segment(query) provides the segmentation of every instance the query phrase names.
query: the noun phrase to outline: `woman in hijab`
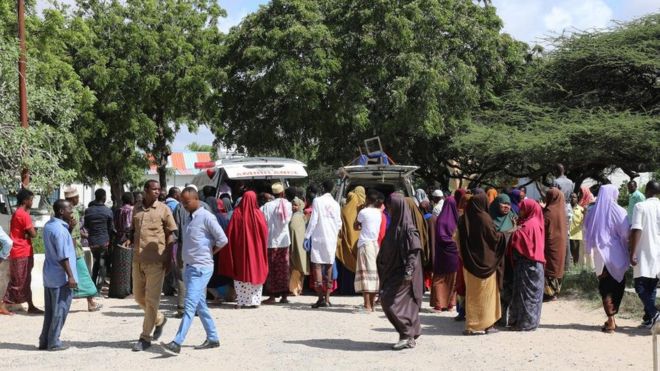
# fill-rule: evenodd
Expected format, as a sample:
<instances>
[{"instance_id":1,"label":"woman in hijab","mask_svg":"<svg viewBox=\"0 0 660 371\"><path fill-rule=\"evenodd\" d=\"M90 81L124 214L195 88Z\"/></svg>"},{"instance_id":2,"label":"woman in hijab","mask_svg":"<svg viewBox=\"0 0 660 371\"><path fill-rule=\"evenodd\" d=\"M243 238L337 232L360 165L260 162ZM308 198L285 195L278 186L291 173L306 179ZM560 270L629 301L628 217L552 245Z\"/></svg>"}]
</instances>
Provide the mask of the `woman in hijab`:
<instances>
[{"instance_id":1,"label":"woman in hijab","mask_svg":"<svg viewBox=\"0 0 660 371\"><path fill-rule=\"evenodd\" d=\"M339 234L337 250L336 251L338 278L337 276L339 294L346 295L355 295L354 285L357 256L357 243L361 232L353 227L360 209L364 206L366 199L366 195L364 187L358 186L348 193L346 203L341 210L341 214L342 226Z\"/></svg>"},{"instance_id":2,"label":"woman in hijab","mask_svg":"<svg viewBox=\"0 0 660 371\"><path fill-rule=\"evenodd\" d=\"M509 193L511 208L517 215L519 212L519 207L521 200L522 196L522 192L518 189L514 189Z\"/></svg>"},{"instance_id":3,"label":"woman in hijab","mask_svg":"<svg viewBox=\"0 0 660 371\"><path fill-rule=\"evenodd\" d=\"M589 205L590 205L595 202L595 198L591 191L589 187L583 186L580 189L580 198L578 204L586 211Z\"/></svg>"},{"instance_id":4,"label":"woman in hijab","mask_svg":"<svg viewBox=\"0 0 660 371\"><path fill-rule=\"evenodd\" d=\"M608 318L602 328L603 332L611 333L617 328L614 317L618 312L625 288L625 273L630 264L628 249L629 230L630 226L628 222L626 210L617 204L619 192L615 185L608 184L601 187L595 204L587 213L584 224L584 239L587 253L594 251L594 263L599 282L599 290L605 312Z\"/></svg>"},{"instance_id":5,"label":"woman in hijab","mask_svg":"<svg viewBox=\"0 0 660 371\"><path fill-rule=\"evenodd\" d=\"M465 297L466 293L465 286L465 282L463 274L463 266L459 252L458 257L458 263L455 287L457 296L457 315L454 319L457 321L465 321ZM458 189L455 193L458 214L458 218L462 217L467 206L467 202L472 198L472 194L467 192L466 190ZM455 236L454 240L457 240L457 236Z\"/></svg>"},{"instance_id":6,"label":"woman in hijab","mask_svg":"<svg viewBox=\"0 0 660 371\"><path fill-rule=\"evenodd\" d=\"M464 334L470 335L494 331L494 326L501 316L501 309L499 296L502 266L502 262L505 251L505 241L504 234L497 231L492 219L488 213L488 198L483 192L472 197L464 214L461 218L458 225L460 250L464 268L464 275L466 287L466 322Z\"/></svg>"},{"instance_id":7,"label":"woman in hijab","mask_svg":"<svg viewBox=\"0 0 660 371\"><path fill-rule=\"evenodd\" d=\"M489 213L495 225L498 232L510 232L515 226L515 219L518 215L512 211L510 198L507 194L503 193L496 197L489 207ZM499 324L505 327L508 325L508 315L509 305L511 301L513 277L513 262L510 255L504 261L504 270L500 295L502 310L502 317Z\"/></svg>"},{"instance_id":8,"label":"woman in hijab","mask_svg":"<svg viewBox=\"0 0 660 371\"><path fill-rule=\"evenodd\" d=\"M429 246L429 237L427 224L425 220L421 210L415 203L415 199L411 197L406 197L405 201L411 213L415 227L418 231L419 236L421 244L422 252L421 256L422 262L422 267L429 267L431 264L431 250Z\"/></svg>"},{"instance_id":9,"label":"woman in hijab","mask_svg":"<svg viewBox=\"0 0 660 371\"><path fill-rule=\"evenodd\" d=\"M544 253L545 237L543 213L541 206L535 200L527 199L520 204L520 211L517 229L512 233L509 246L512 253L514 270L511 302L509 308L508 325L515 331L533 331L539 326L545 281L544 274L544 268L545 260Z\"/></svg>"},{"instance_id":10,"label":"woman in hijab","mask_svg":"<svg viewBox=\"0 0 660 371\"><path fill-rule=\"evenodd\" d=\"M546 194L545 201L545 207L543 213L544 217L545 237L545 259L546 257L545 274L546 280L544 292L544 301L555 301L561 289L562 280L564 272L567 244L568 232L566 209L563 193L557 188L550 188Z\"/></svg>"},{"instance_id":11,"label":"woman in hijab","mask_svg":"<svg viewBox=\"0 0 660 371\"><path fill-rule=\"evenodd\" d=\"M402 195L396 193L391 196L388 209L390 214L391 221L388 227L377 257L377 265L381 288L380 300L384 311L388 319L392 323L399 334L399 341L393 346L393 350L401 350L407 348L414 348L416 344L415 340L421 335L421 327L419 317L423 294L423 277L421 261L421 241L413 220L413 215L408 203Z\"/></svg>"},{"instance_id":12,"label":"woman in hijab","mask_svg":"<svg viewBox=\"0 0 660 371\"><path fill-rule=\"evenodd\" d=\"M309 259L306 251L303 246L306 224L303 210L305 205L302 200L297 197L292 201L292 208L293 214L289 226L292 244L291 245L290 263L291 267L290 283L289 285L291 293L295 296L302 294L304 277L309 275Z\"/></svg>"},{"instance_id":13,"label":"woman in hijab","mask_svg":"<svg viewBox=\"0 0 660 371\"><path fill-rule=\"evenodd\" d=\"M451 311L456 304L456 292L455 288L456 274L459 265L458 250L454 237L458 221L458 211L454 197L450 196L445 201L441 212L437 219L435 229L435 244L433 264L433 281L431 293L431 306L438 311Z\"/></svg>"},{"instance_id":14,"label":"woman in hijab","mask_svg":"<svg viewBox=\"0 0 660 371\"><path fill-rule=\"evenodd\" d=\"M415 193L415 199L416 199L418 204L420 204L425 201L429 202L430 204L430 201L426 193L423 189L419 188L421 189L417 189Z\"/></svg>"},{"instance_id":15,"label":"woman in hijab","mask_svg":"<svg viewBox=\"0 0 660 371\"><path fill-rule=\"evenodd\" d=\"M268 274L267 253L267 237L268 231L264 216L257 205L257 197L254 191L247 191L243 196L239 206L235 209L229 225L227 234L229 241L228 245L219 252L219 274L233 278L237 304L236 308L246 307L257 308L261 302L262 287Z\"/></svg>"},{"instance_id":16,"label":"woman in hijab","mask_svg":"<svg viewBox=\"0 0 660 371\"><path fill-rule=\"evenodd\" d=\"M494 202L498 195L498 193L496 189L492 187L489 187L486 192L486 194L488 198L488 204L490 205Z\"/></svg>"}]
</instances>

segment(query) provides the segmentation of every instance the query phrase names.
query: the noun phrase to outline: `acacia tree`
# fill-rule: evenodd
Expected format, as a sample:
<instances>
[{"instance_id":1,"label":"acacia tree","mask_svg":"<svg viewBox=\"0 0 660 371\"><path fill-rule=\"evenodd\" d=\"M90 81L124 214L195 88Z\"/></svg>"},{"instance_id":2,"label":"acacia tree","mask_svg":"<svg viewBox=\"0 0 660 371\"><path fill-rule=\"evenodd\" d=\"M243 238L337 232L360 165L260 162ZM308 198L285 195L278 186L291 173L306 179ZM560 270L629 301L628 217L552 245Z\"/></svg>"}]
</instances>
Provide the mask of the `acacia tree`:
<instances>
[{"instance_id":1,"label":"acacia tree","mask_svg":"<svg viewBox=\"0 0 660 371\"><path fill-rule=\"evenodd\" d=\"M497 93L506 82L506 74L523 62L524 45L500 33L502 25L493 8L462 0L426 1L347 1L275 0L247 18L228 35L226 57L228 86L223 95L222 119L216 121L212 130L230 145L236 145L254 153L274 152L291 156L299 152L314 153L318 162L335 165L351 160L363 138L379 135L392 155L399 161L433 164L425 169L425 176L438 178L443 171L443 161L448 160L445 143L474 109Z\"/></svg>"},{"instance_id":2,"label":"acacia tree","mask_svg":"<svg viewBox=\"0 0 660 371\"><path fill-rule=\"evenodd\" d=\"M218 60L214 56L222 50L220 33L216 20L225 13L214 0L130 0L126 1L110 0L105 1L77 0L77 8L71 21L71 28L79 36L71 42L71 54L74 58L74 65L86 85L96 93L97 101L93 110L78 123L90 156L84 168L92 177L108 176L113 190L113 195L117 200L122 187L137 167L145 168L147 155L135 151L137 146L156 159L161 186L166 187L167 160L171 152L170 145L181 125L185 124L192 130L213 115L218 107L209 103L220 90L215 84L221 80L210 61Z\"/></svg>"}]
</instances>

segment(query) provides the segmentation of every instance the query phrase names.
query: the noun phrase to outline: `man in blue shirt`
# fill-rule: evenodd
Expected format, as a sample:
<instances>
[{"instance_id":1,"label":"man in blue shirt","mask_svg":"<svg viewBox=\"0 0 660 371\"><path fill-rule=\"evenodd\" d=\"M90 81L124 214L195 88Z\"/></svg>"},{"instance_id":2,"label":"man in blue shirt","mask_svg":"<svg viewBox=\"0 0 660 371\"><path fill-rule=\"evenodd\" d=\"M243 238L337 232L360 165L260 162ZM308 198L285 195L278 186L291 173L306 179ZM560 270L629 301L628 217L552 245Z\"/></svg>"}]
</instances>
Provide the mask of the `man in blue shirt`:
<instances>
[{"instance_id":1,"label":"man in blue shirt","mask_svg":"<svg viewBox=\"0 0 660 371\"><path fill-rule=\"evenodd\" d=\"M206 341L194 349L203 349L216 348L220 346L219 339L213 320L209 312L206 302L206 287L213 273L214 264L212 256L229 242L217 220L216 216L202 207L199 198L198 192L193 187L188 187L181 193L181 204L190 215L189 220L182 231L182 255L184 266L184 281L186 289L183 315L181 324L174 340L167 344L161 343L165 350L174 354L178 354L196 312L201 320L207 336Z\"/></svg>"},{"instance_id":2,"label":"man in blue shirt","mask_svg":"<svg viewBox=\"0 0 660 371\"><path fill-rule=\"evenodd\" d=\"M73 295L72 289L77 289L76 255L72 237L70 233L68 221L72 216L73 210L71 205L68 201L59 199L53 206L54 216L44 227L43 236L45 251L45 260L43 268L43 278L45 290L45 313L44 322L39 342L39 349L55 351L68 349L62 345L59 337L69 311Z\"/></svg>"}]
</instances>

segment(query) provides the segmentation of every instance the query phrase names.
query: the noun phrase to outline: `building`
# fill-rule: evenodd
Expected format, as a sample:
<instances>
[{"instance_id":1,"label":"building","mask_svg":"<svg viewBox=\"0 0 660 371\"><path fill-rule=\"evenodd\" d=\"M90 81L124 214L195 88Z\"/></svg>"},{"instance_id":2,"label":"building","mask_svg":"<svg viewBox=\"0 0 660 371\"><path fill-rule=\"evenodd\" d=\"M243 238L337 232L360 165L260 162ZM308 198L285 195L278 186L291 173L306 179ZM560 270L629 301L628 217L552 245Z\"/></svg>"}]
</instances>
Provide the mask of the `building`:
<instances>
[{"instance_id":1,"label":"building","mask_svg":"<svg viewBox=\"0 0 660 371\"><path fill-rule=\"evenodd\" d=\"M195 175L204 170L196 169L194 165L197 162L211 162L211 153L207 152L175 152L169 155L167 169L168 169L167 178L167 187L177 187L182 188L191 183ZM151 165L147 171L146 178L149 179L159 180L159 177L156 165L154 161L150 161Z\"/></svg>"}]
</instances>

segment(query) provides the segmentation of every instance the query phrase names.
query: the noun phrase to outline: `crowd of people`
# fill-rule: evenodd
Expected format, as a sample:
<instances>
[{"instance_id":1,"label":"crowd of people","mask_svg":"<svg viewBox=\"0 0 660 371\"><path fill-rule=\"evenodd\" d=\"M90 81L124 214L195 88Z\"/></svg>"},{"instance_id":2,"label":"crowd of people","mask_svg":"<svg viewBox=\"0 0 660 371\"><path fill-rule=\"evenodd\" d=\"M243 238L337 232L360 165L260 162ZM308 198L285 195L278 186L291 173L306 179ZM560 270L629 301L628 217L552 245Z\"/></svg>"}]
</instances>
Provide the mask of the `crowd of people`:
<instances>
[{"instance_id":1,"label":"crowd of people","mask_svg":"<svg viewBox=\"0 0 660 371\"><path fill-rule=\"evenodd\" d=\"M159 309L162 294L178 296L176 317L182 319L175 339L161 345L170 353L178 354L195 315L199 316L208 338L195 349L218 348L220 339L206 302L235 302L235 308L244 309L289 302L289 297L311 290L318 296L312 308L332 307L331 293L346 290L362 294L364 304L355 308L355 313L373 313L378 303L400 337L393 350L413 348L421 332L419 316L425 291L430 291L429 305L438 312L457 311L456 321L465 321L464 335L488 334L499 330L532 331L539 327L543 303L557 300L566 268L572 264L594 270L607 319L601 331L610 333L616 330L615 318L625 289L626 272L632 265L635 289L645 308L642 326L652 327L660 316L655 306L655 292L660 271L660 183L651 180L645 187L645 196L629 182L630 202L627 210L617 204L619 189L609 184L574 191L575 185L558 165L556 178L540 200L528 199L525 187L505 189L456 189L452 195L436 189L428 194L421 188L408 197L400 190L387 195L375 188L353 187L340 204L333 195L335 181L305 189L273 183L268 192L258 192L245 186L196 189L194 185L162 191L157 181L147 181L141 193L124 193L121 207L112 210L106 206L106 193L100 188L82 217L78 210L79 197L74 188L53 204L53 217L44 228L45 261L44 266L45 314L39 349L66 350L59 337L73 298L86 298L90 313L102 309L96 299L105 288L109 297L122 298L132 295L144 312L142 331L133 351L143 351L161 337L167 318ZM30 314L44 313L33 305L30 288L33 252L30 240L37 235L28 213L33 196L26 188L18 192L18 208L12 219L10 236L0 232L0 259L9 262L10 278L0 308L1 314L12 314L7 306L27 302ZM91 274L84 259L83 245L90 248L94 262Z\"/></svg>"}]
</instances>

